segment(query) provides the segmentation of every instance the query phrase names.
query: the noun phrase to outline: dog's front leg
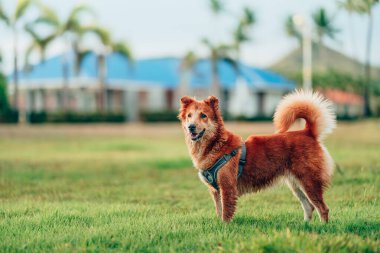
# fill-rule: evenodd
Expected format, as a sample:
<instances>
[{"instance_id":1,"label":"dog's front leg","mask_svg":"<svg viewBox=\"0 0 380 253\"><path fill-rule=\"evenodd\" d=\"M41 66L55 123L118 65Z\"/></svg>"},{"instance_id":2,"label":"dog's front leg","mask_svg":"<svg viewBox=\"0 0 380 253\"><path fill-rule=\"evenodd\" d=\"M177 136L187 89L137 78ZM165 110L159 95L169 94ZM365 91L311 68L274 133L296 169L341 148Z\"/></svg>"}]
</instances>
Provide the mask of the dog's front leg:
<instances>
[{"instance_id":1,"label":"dog's front leg","mask_svg":"<svg viewBox=\"0 0 380 253\"><path fill-rule=\"evenodd\" d=\"M229 174L222 174L222 172L219 178L219 182L222 207L222 220L226 222L229 222L233 217L236 209L237 197L237 191L236 178L232 176L228 173Z\"/></svg>"},{"instance_id":2,"label":"dog's front leg","mask_svg":"<svg viewBox=\"0 0 380 253\"><path fill-rule=\"evenodd\" d=\"M212 187L209 187L209 189L210 193L213 198L217 215L220 217L221 217L222 213L222 206L220 193Z\"/></svg>"}]
</instances>

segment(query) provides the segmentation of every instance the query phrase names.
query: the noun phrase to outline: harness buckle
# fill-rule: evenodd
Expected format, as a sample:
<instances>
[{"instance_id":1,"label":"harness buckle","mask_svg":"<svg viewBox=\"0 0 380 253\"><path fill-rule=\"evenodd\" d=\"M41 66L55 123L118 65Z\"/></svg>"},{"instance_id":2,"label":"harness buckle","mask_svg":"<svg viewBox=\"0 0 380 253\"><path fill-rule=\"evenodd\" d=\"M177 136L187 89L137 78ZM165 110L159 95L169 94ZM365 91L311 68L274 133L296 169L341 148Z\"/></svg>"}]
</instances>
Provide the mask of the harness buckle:
<instances>
[{"instance_id":1,"label":"harness buckle","mask_svg":"<svg viewBox=\"0 0 380 253\"><path fill-rule=\"evenodd\" d=\"M213 177L211 173L207 171L203 172L204 174L203 173L204 176L210 184L212 184L214 180L213 181Z\"/></svg>"}]
</instances>

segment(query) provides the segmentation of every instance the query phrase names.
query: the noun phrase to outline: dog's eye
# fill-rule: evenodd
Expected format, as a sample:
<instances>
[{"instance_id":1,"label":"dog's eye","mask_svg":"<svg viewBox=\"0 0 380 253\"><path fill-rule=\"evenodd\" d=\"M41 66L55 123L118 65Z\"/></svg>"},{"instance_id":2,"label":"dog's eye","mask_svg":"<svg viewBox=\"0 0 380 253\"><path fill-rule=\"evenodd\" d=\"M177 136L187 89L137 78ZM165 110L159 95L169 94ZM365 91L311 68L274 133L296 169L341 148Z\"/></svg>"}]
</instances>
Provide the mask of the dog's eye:
<instances>
[{"instance_id":1,"label":"dog's eye","mask_svg":"<svg viewBox=\"0 0 380 253\"><path fill-rule=\"evenodd\" d=\"M188 117L189 118L193 115L190 113L187 115Z\"/></svg>"},{"instance_id":2,"label":"dog's eye","mask_svg":"<svg viewBox=\"0 0 380 253\"><path fill-rule=\"evenodd\" d=\"M207 117L203 112L202 114L201 112L200 117L203 119L207 118Z\"/></svg>"}]
</instances>

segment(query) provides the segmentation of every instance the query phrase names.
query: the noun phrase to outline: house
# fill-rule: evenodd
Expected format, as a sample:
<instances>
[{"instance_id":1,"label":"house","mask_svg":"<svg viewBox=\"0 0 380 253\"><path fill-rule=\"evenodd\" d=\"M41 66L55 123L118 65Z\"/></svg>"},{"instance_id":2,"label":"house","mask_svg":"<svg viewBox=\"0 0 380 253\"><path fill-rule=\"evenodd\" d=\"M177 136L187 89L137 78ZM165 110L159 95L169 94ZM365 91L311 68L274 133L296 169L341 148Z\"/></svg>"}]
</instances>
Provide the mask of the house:
<instances>
[{"instance_id":1,"label":"house","mask_svg":"<svg viewBox=\"0 0 380 253\"><path fill-rule=\"evenodd\" d=\"M354 93L349 92L335 89L328 89L323 92L326 98L327 98L334 103L335 107L336 114L340 117L347 118L354 118L358 117L363 116L364 110L364 101L363 97Z\"/></svg>"},{"instance_id":2,"label":"house","mask_svg":"<svg viewBox=\"0 0 380 253\"><path fill-rule=\"evenodd\" d=\"M130 121L137 120L142 111L178 110L179 96L186 94L202 98L209 95L212 79L210 60L199 60L191 69L185 70L181 68L181 59L172 57L162 58L153 58L137 60L131 63L120 54L111 54L106 59L105 77L107 90L107 107L109 111L126 113ZM68 85L68 105L70 111L87 112L96 111L100 104L99 93L100 84L98 76L97 59L96 54L90 54L85 57L78 72L76 74L74 55L62 55L53 57L35 66L28 72L24 71L19 71L19 82L20 104L27 111L60 111L63 107L63 90L65 77L64 73L63 62L67 61ZM295 85L280 75L273 72L239 63L237 69L221 60L218 64L218 78L221 89L221 99L224 110L229 111L236 116L243 114L248 117L253 117L259 115L271 116L277 104L283 95L294 89ZM13 92L12 77L9 77L10 91ZM237 107L235 106L243 101L250 101L250 103L244 103ZM241 88L245 87L245 92L241 93ZM251 110L246 110L248 104Z\"/></svg>"}]
</instances>

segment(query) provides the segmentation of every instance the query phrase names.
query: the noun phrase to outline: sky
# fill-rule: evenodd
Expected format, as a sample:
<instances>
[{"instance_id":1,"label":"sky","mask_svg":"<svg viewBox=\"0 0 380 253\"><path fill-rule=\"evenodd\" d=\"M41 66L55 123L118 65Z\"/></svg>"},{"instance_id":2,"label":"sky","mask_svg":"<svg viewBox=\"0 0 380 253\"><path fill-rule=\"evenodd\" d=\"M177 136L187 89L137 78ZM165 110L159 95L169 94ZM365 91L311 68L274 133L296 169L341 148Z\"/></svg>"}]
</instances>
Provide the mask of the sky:
<instances>
[{"instance_id":1,"label":"sky","mask_svg":"<svg viewBox=\"0 0 380 253\"><path fill-rule=\"evenodd\" d=\"M98 23L109 29L115 40L126 40L131 47L135 58L161 57L174 56L181 57L189 50L193 50L200 56L206 56L207 52L200 42L202 38L206 37L221 42L228 42L236 19L231 15L214 16L209 9L207 0L91 0L41 0L56 10L61 18L66 17L72 7L79 3L90 4L97 14L96 19ZM250 64L261 67L268 67L297 47L297 42L287 36L284 27L284 21L288 15L298 14L305 17L309 25L311 25L311 13L320 7L325 7L330 14L334 16L335 26L341 29L336 40L326 40L327 45L361 61L364 61L366 37L367 21L366 16L354 15L350 18L348 13L337 8L336 1L332 0L242 0L225 0L227 9L232 13L238 14L244 6L250 6L255 12L258 21L249 33L253 40L242 47L241 56L242 60ZM10 32L6 30L5 26L0 23L0 50L4 57L3 68L7 74L12 70L12 37ZM374 10L374 22L371 60L374 65L380 66L380 3ZM63 41L57 41L48 48L47 56L52 56L61 53L64 49ZM31 42L27 35L20 35L20 55L22 55L26 48ZM8 12L14 9L15 0L0 0L3 5ZM25 19L33 19L33 12ZM35 61L39 60L35 55Z\"/></svg>"}]
</instances>

